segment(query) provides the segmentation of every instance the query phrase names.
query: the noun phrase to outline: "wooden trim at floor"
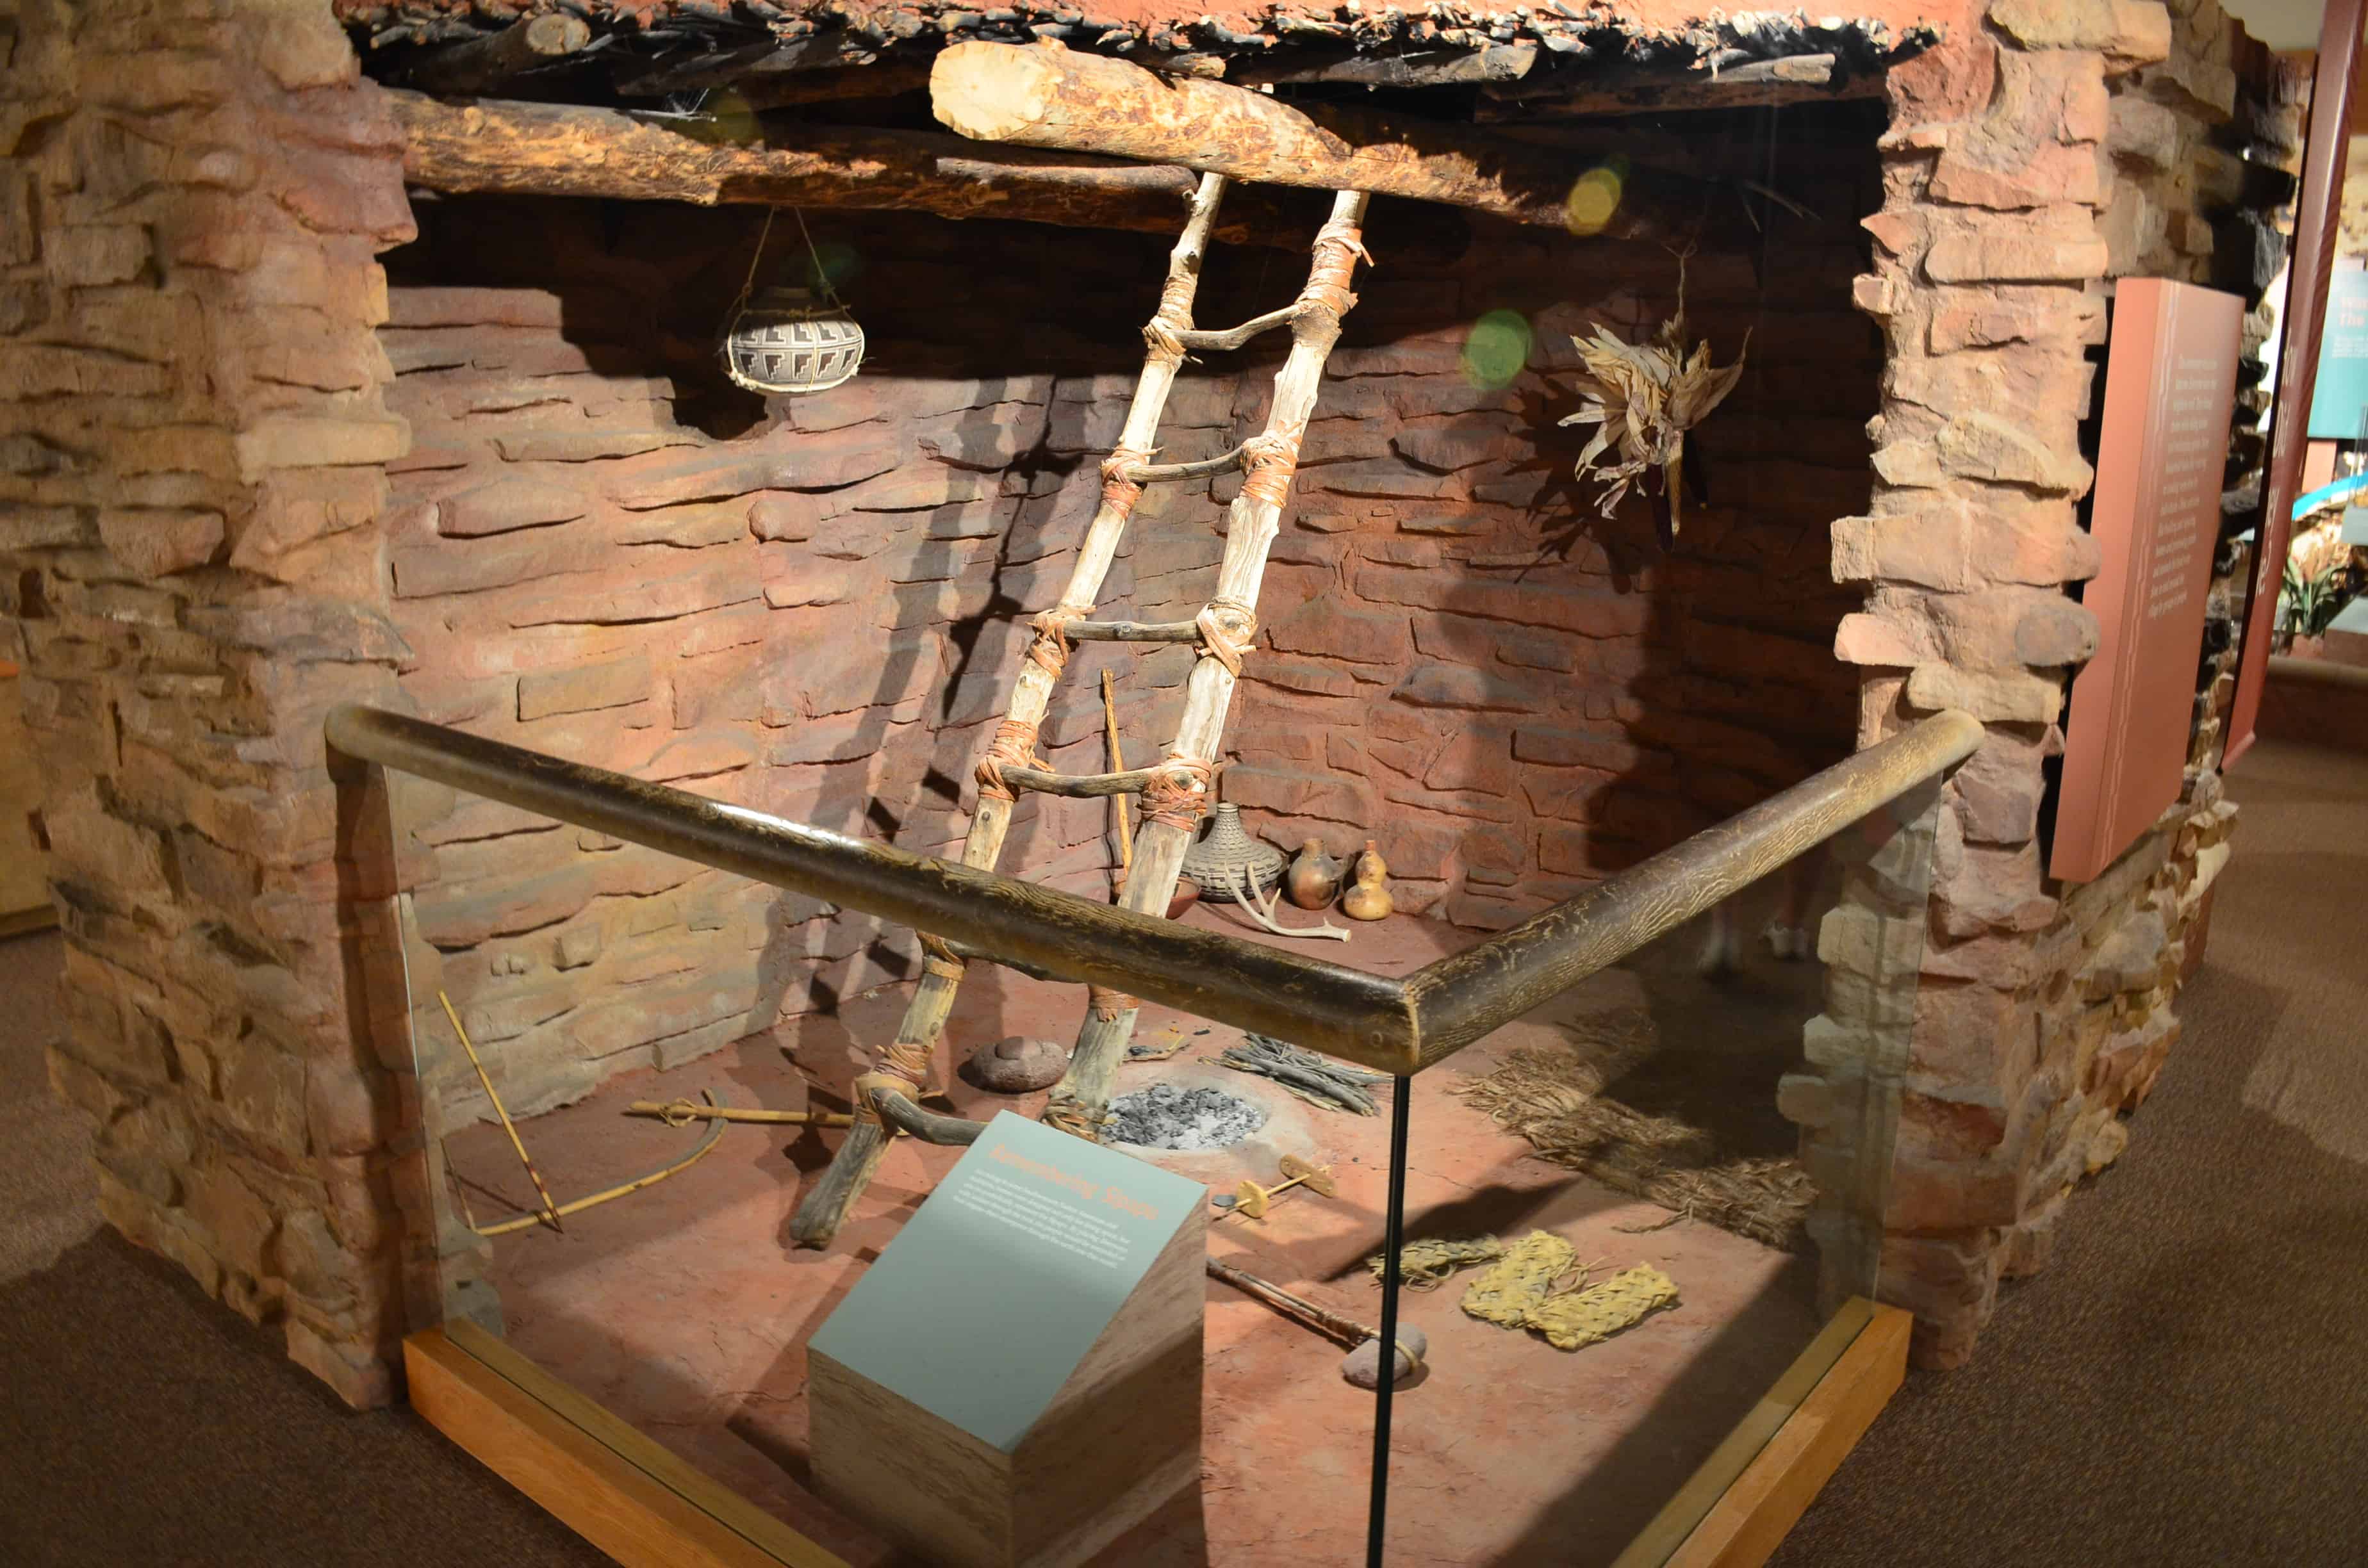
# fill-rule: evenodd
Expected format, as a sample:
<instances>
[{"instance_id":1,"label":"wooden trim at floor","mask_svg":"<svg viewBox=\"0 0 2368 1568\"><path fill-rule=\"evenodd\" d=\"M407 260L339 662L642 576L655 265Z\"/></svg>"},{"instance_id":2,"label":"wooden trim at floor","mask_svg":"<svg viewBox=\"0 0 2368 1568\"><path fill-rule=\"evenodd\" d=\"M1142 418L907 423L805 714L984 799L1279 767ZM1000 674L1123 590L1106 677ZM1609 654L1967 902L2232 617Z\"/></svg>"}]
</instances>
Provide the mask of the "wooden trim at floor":
<instances>
[{"instance_id":1,"label":"wooden trim at floor","mask_svg":"<svg viewBox=\"0 0 2368 1568\"><path fill-rule=\"evenodd\" d=\"M406 1338L404 1353L411 1406L428 1423L625 1568L848 1568L841 1560L709 1477L472 1323L455 1320Z\"/></svg>"},{"instance_id":2,"label":"wooden trim at floor","mask_svg":"<svg viewBox=\"0 0 2368 1568\"><path fill-rule=\"evenodd\" d=\"M714 1481L474 1324L456 1320L408 1337L404 1348L412 1407L428 1423L626 1568L848 1568L845 1562ZM1767 1560L1904 1381L1911 1315L1855 1297L1843 1308L1616 1561L1614 1568L1755 1568Z\"/></svg>"},{"instance_id":3,"label":"wooden trim at floor","mask_svg":"<svg viewBox=\"0 0 2368 1568\"><path fill-rule=\"evenodd\" d=\"M0 940L52 928L59 924L54 907L47 903L23 910L0 914Z\"/></svg>"},{"instance_id":4,"label":"wooden trim at floor","mask_svg":"<svg viewBox=\"0 0 2368 1568\"><path fill-rule=\"evenodd\" d=\"M1754 1568L1766 1562L1904 1381L1912 1315L1903 1311L1853 1297L1615 1562L1615 1568Z\"/></svg>"}]
</instances>

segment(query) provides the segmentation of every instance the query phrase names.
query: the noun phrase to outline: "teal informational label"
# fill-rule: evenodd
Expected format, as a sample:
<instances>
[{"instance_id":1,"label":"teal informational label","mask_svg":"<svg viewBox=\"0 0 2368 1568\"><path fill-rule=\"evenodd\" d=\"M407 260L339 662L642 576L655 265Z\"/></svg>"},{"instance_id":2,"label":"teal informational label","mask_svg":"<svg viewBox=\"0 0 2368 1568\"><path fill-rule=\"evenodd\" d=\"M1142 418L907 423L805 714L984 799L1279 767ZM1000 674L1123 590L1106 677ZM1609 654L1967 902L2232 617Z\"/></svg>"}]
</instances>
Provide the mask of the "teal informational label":
<instances>
[{"instance_id":1,"label":"teal informational label","mask_svg":"<svg viewBox=\"0 0 2368 1568\"><path fill-rule=\"evenodd\" d=\"M2332 273L2306 432L2311 439L2357 441L2362 435L2363 414L2368 414L2368 271L2354 267Z\"/></svg>"},{"instance_id":2,"label":"teal informational label","mask_svg":"<svg viewBox=\"0 0 2368 1568\"><path fill-rule=\"evenodd\" d=\"M1121 1153L1074 1138L1007 1111L998 1114L815 1334L810 1346L993 1447L1010 1452L1033 1426L1181 1224L1207 1199L1204 1187Z\"/></svg>"}]
</instances>

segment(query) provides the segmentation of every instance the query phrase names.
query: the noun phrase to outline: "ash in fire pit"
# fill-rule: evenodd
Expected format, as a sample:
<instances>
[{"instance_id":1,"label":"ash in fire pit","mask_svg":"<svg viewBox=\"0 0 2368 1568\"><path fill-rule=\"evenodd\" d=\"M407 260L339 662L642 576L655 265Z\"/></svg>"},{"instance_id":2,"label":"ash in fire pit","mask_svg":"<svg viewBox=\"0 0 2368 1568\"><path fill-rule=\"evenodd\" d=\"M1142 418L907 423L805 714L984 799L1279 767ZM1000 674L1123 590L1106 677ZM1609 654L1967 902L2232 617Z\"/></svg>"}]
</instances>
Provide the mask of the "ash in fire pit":
<instances>
[{"instance_id":1,"label":"ash in fire pit","mask_svg":"<svg viewBox=\"0 0 2368 1568\"><path fill-rule=\"evenodd\" d=\"M1201 1151L1223 1148L1238 1142L1258 1130L1266 1120L1266 1113L1250 1100L1208 1086L1183 1087L1157 1082L1142 1090L1119 1096L1110 1103L1114 1119L1108 1133L1112 1142L1174 1151Z\"/></svg>"}]
</instances>

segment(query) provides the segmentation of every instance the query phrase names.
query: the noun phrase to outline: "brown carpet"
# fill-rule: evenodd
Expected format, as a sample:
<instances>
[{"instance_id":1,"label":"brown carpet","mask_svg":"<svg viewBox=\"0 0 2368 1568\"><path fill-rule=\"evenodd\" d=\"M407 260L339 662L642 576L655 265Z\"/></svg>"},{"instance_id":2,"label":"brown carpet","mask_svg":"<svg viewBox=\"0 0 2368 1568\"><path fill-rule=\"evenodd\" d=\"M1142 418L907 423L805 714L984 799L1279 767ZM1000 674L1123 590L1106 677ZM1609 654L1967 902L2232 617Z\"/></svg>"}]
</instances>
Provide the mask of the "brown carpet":
<instances>
[{"instance_id":1,"label":"brown carpet","mask_svg":"<svg viewBox=\"0 0 2368 1568\"><path fill-rule=\"evenodd\" d=\"M1928 1568L2368 1563L2368 757L2264 744L2237 764L2230 791L2244 808L2233 858L2217 889L2207 963L2180 1004L2185 1034L2134 1126L2129 1153L2075 1199L2051 1266L2007 1291L1970 1367L1947 1374L1915 1374L1773 1560L1783 1568Z\"/></svg>"},{"instance_id":2,"label":"brown carpet","mask_svg":"<svg viewBox=\"0 0 2368 1568\"><path fill-rule=\"evenodd\" d=\"M54 1028L59 939L53 933L0 944L0 1563L11 1568L139 1563L157 1567L507 1564L520 1568L587 1568L609 1561L404 1411L354 1415L286 1358L281 1338L201 1298L185 1273L98 1228L85 1120L47 1095L40 1048Z\"/></svg>"},{"instance_id":3,"label":"brown carpet","mask_svg":"<svg viewBox=\"0 0 2368 1568\"><path fill-rule=\"evenodd\" d=\"M2187 1035L2138 1121L2130 1153L2078 1199L2051 1269L2009 1291L1972 1367L1913 1379L1778 1554L1786 1568L1906 1568L2368 1563L2368 981L2358 910L2368 902L2368 758L2263 746L2233 780L2247 814L2218 898L2210 962L2182 1004ZM201 1300L180 1273L94 1228L78 1127L40 1087L58 939L43 936L0 947L0 1562L8 1564L594 1564L606 1561L404 1412L354 1415L285 1359L278 1338Z\"/></svg>"}]
</instances>

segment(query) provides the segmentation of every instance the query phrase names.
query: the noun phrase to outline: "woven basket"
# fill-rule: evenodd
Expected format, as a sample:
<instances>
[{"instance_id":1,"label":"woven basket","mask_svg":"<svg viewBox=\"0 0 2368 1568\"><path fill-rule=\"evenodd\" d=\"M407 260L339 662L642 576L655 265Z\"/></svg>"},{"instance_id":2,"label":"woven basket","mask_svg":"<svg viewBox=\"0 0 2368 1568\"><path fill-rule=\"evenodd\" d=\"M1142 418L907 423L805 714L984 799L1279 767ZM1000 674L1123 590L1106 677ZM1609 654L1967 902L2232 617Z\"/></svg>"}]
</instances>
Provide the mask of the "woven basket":
<instances>
[{"instance_id":1,"label":"woven basket","mask_svg":"<svg viewBox=\"0 0 2368 1568\"><path fill-rule=\"evenodd\" d=\"M726 372L736 386L768 394L814 393L837 386L855 377L864 355L864 332L842 304L817 301L804 289L780 287L766 289L728 324L723 346Z\"/></svg>"}]
</instances>

